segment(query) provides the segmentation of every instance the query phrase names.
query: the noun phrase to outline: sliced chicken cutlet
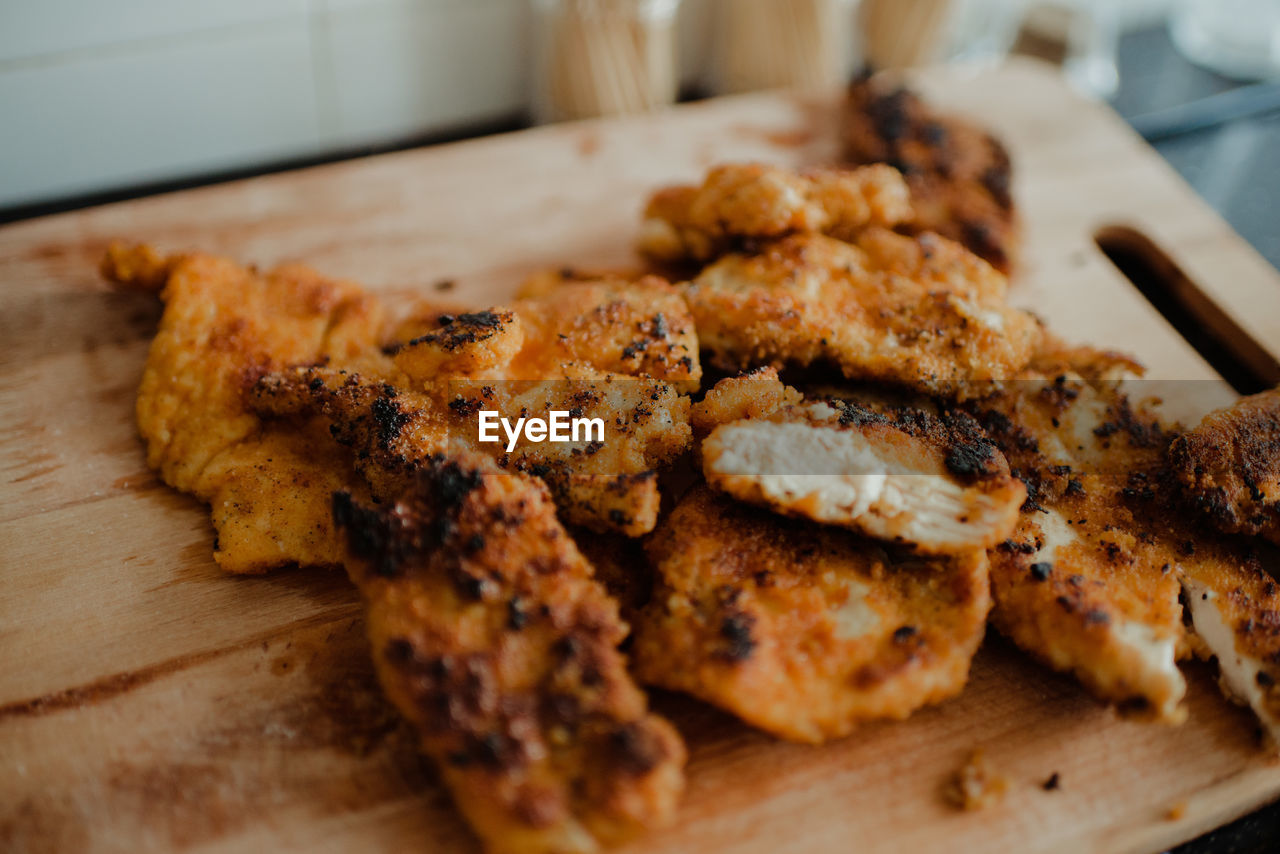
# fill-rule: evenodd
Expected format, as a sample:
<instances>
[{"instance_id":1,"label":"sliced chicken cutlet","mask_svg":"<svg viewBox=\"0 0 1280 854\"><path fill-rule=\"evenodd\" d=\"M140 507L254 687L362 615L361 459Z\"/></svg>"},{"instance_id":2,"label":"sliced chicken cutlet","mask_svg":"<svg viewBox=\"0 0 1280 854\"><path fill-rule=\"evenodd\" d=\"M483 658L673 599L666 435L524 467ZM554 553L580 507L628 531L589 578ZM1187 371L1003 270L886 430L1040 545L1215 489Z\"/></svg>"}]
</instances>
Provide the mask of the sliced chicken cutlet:
<instances>
[{"instance_id":1,"label":"sliced chicken cutlet","mask_svg":"<svg viewBox=\"0 0 1280 854\"><path fill-rule=\"evenodd\" d=\"M913 545L922 552L937 554L984 549L1006 539L1016 523L1027 491L1012 475L1003 456L970 415L953 410L934 415L918 410L900 409L882 413L849 401L831 399L783 404L760 416L733 420L715 427L701 445L703 472L710 485L738 499L819 522L845 526L875 538ZM710 405L722 411L735 409L724 405L730 395L765 401L779 400L785 392L775 375L723 381Z\"/></svg>"},{"instance_id":2,"label":"sliced chicken cutlet","mask_svg":"<svg viewBox=\"0 0 1280 854\"><path fill-rule=\"evenodd\" d=\"M345 540L347 568L366 601L368 630L379 679L392 702L420 733L424 752L434 760L462 813L491 852L593 852L670 822L683 784L684 747L672 725L648 711L645 696L631 679L618 646L628 632L616 608L559 521L545 486L532 477L498 472L486 458L437 459L417 470L411 489L392 502L366 506L343 492L334 497L333 514Z\"/></svg>"},{"instance_id":3,"label":"sliced chicken cutlet","mask_svg":"<svg viewBox=\"0 0 1280 854\"><path fill-rule=\"evenodd\" d=\"M1057 670L1073 673L1094 695L1132 714L1177 723L1185 714L1180 705L1187 686L1175 662L1183 638L1179 597L1180 588L1173 551L1167 543L1152 541L1137 511L1125 503L1123 480L1091 474L1072 475L1062 493L1039 492L1037 508L1024 513L1013 535L990 552L994 625L1018 645Z\"/></svg>"},{"instance_id":4,"label":"sliced chicken cutlet","mask_svg":"<svg viewBox=\"0 0 1280 854\"><path fill-rule=\"evenodd\" d=\"M960 118L936 113L913 92L880 77L862 74L850 85L843 113L842 141L844 158L850 165L887 164L901 171L909 188L914 216L901 230L911 233L935 232L961 243L1007 275L1016 264L1020 228L1012 194L1012 164L1007 150L993 135Z\"/></svg>"},{"instance_id":5,"label":"sliced chicken cutlet","mask_svg":"<svg viewBox=\"0 0 1280 854\"><path fill-rule=\"evenodd\" d=\"M389 346L385 355L366 356L359 372L330 367L305 367L265 376L255 389L254 404L264 416L322 417L338 442L352 448L362 472L375 460L374 470L365 472L378 495L395 495L421 464L437 454L467 451L489 455L504 469L535 473L549 483L567 521L599 530L615 530L635 537L654 528L660 503L656 469L685 451L692 440L688 420L689 400L677 390L696 387L700 374L692 320L679 296L666 283L651 278L634 284L617 281L566 285L541 299L517 301L509 307L437 318L437 325L428 329L425 319L412 320L396 334L414 336ZM488 432L492 442L480 442L480 420L485 410L514 421L525 416L550 420L553 412L601 422L593 431L583 429L568 442L517 443L496 427Z\"/></svg>"},{"instance_id":6,"label":"sliced chicken cutlet","mask_svg":"<svg viewBox=\"0 0 1280 854\"><path fill-rule=\"evenodd\" d=\"M263 274L215 256L200 254L164 256L151 247L113 245L102 262L104 276L121 288L157 292L166 305L147 362L137 401L137 424L147 447L148 464L170 485L209 503L217 537L214 557L223 569L233 572L260 572L283 564L338 564L341 555L328 508L330 495L337 489L358 489L349 458L312 423L286 427L263 421L249 407L247 392L261 375L295 364L347 358L375 343L382 315L381 306L353 284L326 279L308 268L288 264Z\"/></svg>"},{"instance_id":7,"label":"sliced chicken cutlet","mask_svg":"<svg viewBox=\"0 0 1280 854\"><path fill-rule=\"evenodd\" d=\"M796 233L821 233L847 240L868 226L894 226L912 217L907 188L898 172L884 165L849 170L817 169L802 172L761 164L726 164L711 169L701 185L674 186L659 190L649 199L644 216L638 248L649 257L660 262L696 261L702 263L741 246L743 242L773 239Z\"/></svg>"},{"instance_id":8,"label":"sliced chicken cutlet","mask_svg":"<svg viewBox=\"0 0 1280 854\"><path fill-rule=\"evenodd\" d=\"M1133 713L1170 721L1181 720L1185 682L1174 661L1183 639L1176 545L1155 530L1140 498L1145 479L1155 474L1169 436L1153 412L1134 406L1115 381L1099 379L1127 360L1105 358L1096 350L1074 352L1057 347L1041 356L1023 380L1008 383L972 409L1027 486L1029 495L1015 534L990 552L995 625L1018 645L1055 668L1075 674L1095 695Z\"/></svg>"},{"instance_id":9,"label":"sliced chicken cutlet","mask_svg":"<svg viewBox=\"0 0 1280 854\"><path fill-rule=\"evenodd\" d=\"M1260 721L1268 748L1273 752L1280 751L1280 588L1275 579L1280 572L1280 550L1261 541L1219 536L1201 536L1194 541L1195 551L1181 556L1179 568L1187 608L1198 642L1192 646L1200 657L1216 659L1220 673L1220 685L1228 697L1251 708Z\"/></svg>"},{"instance_id":10,"label":"sliced chicken cutlet","mask_svg":"<svg viewBox=\"0 0 1280 854\"><path fill-rule=\"evenodd\" d=\"M782 738L814 743L848 734L862 721L904 718L919 707L957 694L966 681L971 659L981 641L990 604L985 557L980 550L941 559L889 552L880 544L833 527L786 520L699 486L686 495L646 545L658 577L653 597L639 619L632 655L641 681L692 694Z\"/></svg>"},{"instance_id":11,"label":"sliced chicken cutlet","mask_svg":"<svg viewBox=\"0 0 1280 854\"><path fill-rule=\"evenodd\" d=\"M1262 536L1280 545L1280 388L1243 398L1232 406L1210 413L1195 429L1176 437L1169 450L1169 463L1190 504L1222 531Z\"/></svg>"},{"instance_id":12,"label":"sliced chicken cutlet","mask_svg":"<svg viewBox=\"0 0 1280 854\"><path fill-rule=\"evenodd\" d=\"M933 235L910 238L882 229L868 229L849 243L814 234L796 235L765 246L756 254L729 254L709 266L686 287L685 294L697 325L701 345L721 368L733 370L762 365L782 366L836 365L847 378L892 383L934 394L961 395L968 383L1013 377L1029 362L1041 337L1041 326L1033 316L1005 304L1007 282L1002 275L958 244Z\"/></svg>"}]
</instances>

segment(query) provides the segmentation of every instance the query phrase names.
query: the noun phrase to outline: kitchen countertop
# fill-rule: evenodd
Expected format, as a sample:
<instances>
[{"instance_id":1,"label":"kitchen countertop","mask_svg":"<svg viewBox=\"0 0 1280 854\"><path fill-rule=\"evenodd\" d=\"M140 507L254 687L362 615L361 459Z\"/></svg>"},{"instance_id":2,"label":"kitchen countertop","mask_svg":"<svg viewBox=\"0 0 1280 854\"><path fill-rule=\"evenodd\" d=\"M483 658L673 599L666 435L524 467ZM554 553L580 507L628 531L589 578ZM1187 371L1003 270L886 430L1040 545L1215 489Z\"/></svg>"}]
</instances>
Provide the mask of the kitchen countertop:
<instances>
[{"instance_id":1,"label":"kitchen countertop","mask_svg":"<svg viewBox=\"0 0 1280 854\"><path fill-rule=\"evenodd\" d=\"M1153 146L1211 206L1219 213L1274 266L1280 267L1280 228L1275 227L1280 197L1280 109L1207 128L1154 141ZM1126 119L1131 119L1235 88L1242 84L1200 68L1187 61L1173 47L1163 27L1133 32L1122 39L1119 54L1120 88L1111 105Z\"/></svg>"}]
</instances>

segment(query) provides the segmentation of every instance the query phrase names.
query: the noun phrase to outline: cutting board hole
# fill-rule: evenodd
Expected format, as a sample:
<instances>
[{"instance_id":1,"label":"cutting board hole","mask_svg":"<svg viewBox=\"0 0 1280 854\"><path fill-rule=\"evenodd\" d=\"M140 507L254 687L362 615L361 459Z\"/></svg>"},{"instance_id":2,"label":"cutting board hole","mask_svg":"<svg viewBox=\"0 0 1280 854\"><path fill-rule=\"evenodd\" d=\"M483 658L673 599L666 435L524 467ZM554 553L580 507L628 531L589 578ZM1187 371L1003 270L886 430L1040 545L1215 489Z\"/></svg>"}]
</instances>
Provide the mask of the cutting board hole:
<instances>
[{"instance_id":1,"label":"cutting board hole","mask_svg":"<svg viewBox=\"0 0 1280 854\"><path fill-rule=\"evenodd\" d=\"M1280 385L1280 363L1229 316L1146 234L1129 225L1109 225L1096 230L1093 237L1100 250L1196 351L1240 394L1252 394Z\"/></svg>"}]
</instances>

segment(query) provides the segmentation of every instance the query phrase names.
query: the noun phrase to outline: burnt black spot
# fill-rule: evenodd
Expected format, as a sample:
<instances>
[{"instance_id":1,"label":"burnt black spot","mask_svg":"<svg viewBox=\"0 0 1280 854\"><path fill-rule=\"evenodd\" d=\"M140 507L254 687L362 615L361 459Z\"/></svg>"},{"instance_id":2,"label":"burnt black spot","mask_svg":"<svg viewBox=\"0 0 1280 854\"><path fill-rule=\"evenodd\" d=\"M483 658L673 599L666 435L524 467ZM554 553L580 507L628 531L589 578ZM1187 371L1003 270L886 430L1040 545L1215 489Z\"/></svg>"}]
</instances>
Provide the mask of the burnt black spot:
<instances>
[{"instance_id":1,"label":"burnt black spot","mask_svg":"<svg viewBox=\"0 0 1280 854\"><path fill-rule=\"evenodd\" d=\"M349 551L356 557L366 559L372 556L385 545L385 541L378 514L355 503L350 493L344 491L334 492L332 499L332 515L336 527L347 534Z\"/></svg>"},{"instance_id":2,"label":"burnt black spot","mask_svg":"<svg viewBox=\"0 0 1280 854\"><path fill-rule=\"evenodd\" d=\"M1030 565L1030 572L1032 577L1037 581L1044 581L1048 580L1052 572L1052 564L1048 562L1035 562Z\"/></svg>"},{"instance_id":3,"label":"burnt black spot","mask_svg":"<svg viewBox=\"0 0 1280 854\"><path fill-rule=\"evenodd\" d=\"M504 733L496 732L488 732L475 739L469 752L472 758L485 767L496 770L513 767L521 763L522 753L519 743Z\"/></svg>"},{"instance_id":4,"label":"burnt black spot","mask_svg":"<svg viewBox=\"0 0 1280 854\"><path fill-rule=\"evenodd\" d=\"M480 399L469 399L462 397L458 397L449 402L449 407L454 413L460 417L469 417L479 411L483 404Z\"/></svg>"},{"instance_id":5,"label":"burnt black spot","mask_svg":"<svg viewBox=\"0 0 1280 854\"><path fill-rule=\"evenodd\" d=\"M454 508L471 492L483 483L483 476L479 471L472 469L465 469L455 462L450 461L438 464L429 470L426 480L433 497L442 508Z\"/></svg>"},{"instance_id":6,"label":"burnt black spot","mask_svg":"<svg viewBox=\"0 0 1280 854\"><path fill-rule=\"evenodd\" d=\"M648 339L639 339L625 346L621 354L623 359L629 359L640 353L646 351L650 343Z\"/></svg>"},{"instance_id":7,"label":"burnt black spot","mask_svg":"<svg viewBox=\"0 0 1280 854\"><path fill-rule=\"evenodd\" d=\"M528 616L523 607L523 601L517 596L509 600L507 604L507 626L514 631L519 631L524 628L528 621Z\"/></svg>"},{"instance_id":8,"label":"burnt black spot","mask_svg":"<svg viewBox=\"0 0 1280 854\"><path fill-rule=\"evenodd\" d=\"M945 143L948 137L948 132L946 126L936 121L926 121L920 126L919 131L920 139L929 145L933 146L937 146Z\"/></svg>"},{"instance_id":9,"label":"burnt black spot","mask_svg":"<svg viewBox=\"0 0 1280 854\"><path fill-rule=\"evenodd\" d=\"M1010 173L1008 169L992 166L985 170L980 177L980 181L1000 207L1008 211L1012 206L1012 200L1010 184Z\"/></svg>"},{"instance_id":10,"label":"burnt black spot","mask_svg":"<svg viewBox=\"0 0 1280 854\"><path fill-rule=\"evenodd\" d=\"M901 626L893 632L892 638L895 643L905 643L917 635L918 631L914 626Z\"/></svg>"},{"instance_id":11,"label":"burnt black spot","mask_svg":"<svg viewBox=\"0 0 1280 854\"><path fill-rule=\"evenodd\" d=\"M755 618L748 614L736 613L725 617L721 622L720 635L728 642L725 656L732 661L741 661L750 657L756 645L751 633L753 627L755 623Z\"/></svg>"},{"instance_id":12,"label":"burnt black spot","mask_svg":"<svg viewBox=\"0 0 1280 854\"><path fill-rule=\"evenodd\" d=\"M382 448L387 449L399 436L401 432L411 419L410 415L402 411L391 397L377 397L371 405L371 411L377 430L377 441Z\"/></svg>"},{"instance_id":13,"label":"burnt black spot","mask_svg":"<svg viewBox=\"0 0 1280 854\"><path fill-rule=\"evenodd\" d=\"M464 345L486 340L501 330L505 324L514 318L510 312L498 312L487 310L479 312L439 316L438 323L444 328L440 331L433 332L410 340L405 346L416 346L422 344L435 344L450 352Z\"/></svg>"},{"instance_id":14,"label":"burnt black spot","mask_svg":"<svg viewBox=\"0 0 1280 854\"><path fill-rule=\"evenodd\" d=\"M963 478L972 478L977 477L988 472L995 458L993 446L985 443L965 443L956 445L949 449L945 459L946 468L952 473Z\"/></svg>"},{"instance_id":15,"label":"burnt black spot","mask_svg":"<svg viewBox=\"0 0 1280 854\"><path fill-rule=\"evenodd\" d=\"M415 658L415 651L411 642L403 638L393 638L387 642L384 653L387 660L393 664L403 666L412 662Z\"/></svg>"},{"instance_id":16,"label":"burnt black spot","mask_svg":"<svg viewBox=\"0 0 1280 854\"><path fill-rule=\"evenodd\" d=\"M454 580L459 593L471 601L482 601L486 584L484 579L461 570L456 573Z\"/></svg>"},{"instance_id":17,"label":"burnt black spot","mask_svg":"<svg viewBox=\"0 0 1280 854\"><path fill-rule=\"evenodd\" d=\"M1011 539L1007 539L997 545L997 549L1004 553L1015 554L1032 554L1036 552L1037 548L1033 543L1027 542L1018 542Z\"/></svg>"},{"instance_id":18,"label":"burnt black spot","mask_svg":"<svg viewBox=\"0 0 1280 854\"><path fill-rule=\"evenodd\" d=\"M667 756L666 745L657 732L639 722L632 722L622 726L613 733L610 739L611 746L618 769L625 774L640 776L647 774L657 767Z\"/></svg>"}]
</instances>

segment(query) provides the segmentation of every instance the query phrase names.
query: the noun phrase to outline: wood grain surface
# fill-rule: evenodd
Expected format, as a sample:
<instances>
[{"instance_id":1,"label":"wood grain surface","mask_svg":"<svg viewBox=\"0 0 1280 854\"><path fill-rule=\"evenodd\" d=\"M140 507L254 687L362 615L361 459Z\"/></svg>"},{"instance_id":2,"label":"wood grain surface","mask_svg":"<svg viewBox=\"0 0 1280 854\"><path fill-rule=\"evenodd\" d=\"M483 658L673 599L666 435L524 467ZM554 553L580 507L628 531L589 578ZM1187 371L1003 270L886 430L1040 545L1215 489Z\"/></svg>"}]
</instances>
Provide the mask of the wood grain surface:
<instances>
[{"instance_id":1,"label":"wood grain surface","mask_svg":"<svg viewBox=\"0 0 1280 854\"><path fill-rule=\"evenodd\" d=\"M627 263L644 195L657 184L695 178L711 163L738 158L798 164L832 156L836 97L764 94L692 104L659 116L568 125L287 173L19 223L0 230L0 848L6 851L154 850L475 851L475 843L373 682L355 592L338 573L296 569L261 578L226 578L212 564L210 524L200 504L163 487L146 468L133 423L133 398L160 307L146 297L110 293L97 277L96 262L110 238L145 240L167 249L202 248L263 265L294 259L381 290L426 292L441 278L458 282L448 298L483 304L507 296L525 273L549 265ZM1259 757L1251 715L1221 699L1208 668L1190 665L1190 721L1176 728L1122 721L1090 700L1071 680L1047 672L991 636L963 695L901 723L868 726L850 738L819 748L779 743L689 699L658 693L654 704L675 721L690 744L689 787L676 826L637 843L634 851L1158 850L1280 795L1280 768ZM1008 141L1018 170L1014 193L1025 214L1028 249L1012 300L1041 314L1067 339L1128 348L1150 366L1152 377L1199 390L1189 410L1230 400L1231 392L1096 248L1092 236L1100 225L1132 225L1165 249L1238 325L1261 342L1280 343L1280 279L1105 107L1078 100L1047 69L1023 62L973 77L930 71L918 81L933 100L986 122ZM1012 783L1002 804L976 814L950 811L937 794L945 778L977 746ZM1040 787L1056 771L1060 789Z\"/></svg>"}]
</instances>

